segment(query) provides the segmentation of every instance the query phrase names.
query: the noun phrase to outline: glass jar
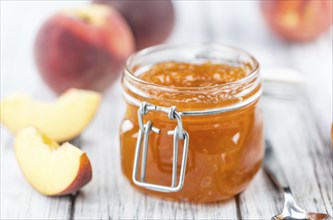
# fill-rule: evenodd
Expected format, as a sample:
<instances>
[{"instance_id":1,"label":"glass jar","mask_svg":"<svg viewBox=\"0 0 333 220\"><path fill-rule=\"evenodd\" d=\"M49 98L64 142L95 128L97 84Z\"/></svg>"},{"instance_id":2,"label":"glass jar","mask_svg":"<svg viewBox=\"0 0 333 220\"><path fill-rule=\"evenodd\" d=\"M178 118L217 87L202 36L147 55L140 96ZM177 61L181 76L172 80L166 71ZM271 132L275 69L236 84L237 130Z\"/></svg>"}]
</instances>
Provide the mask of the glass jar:
<instances>
[{"instance_id":1,"label":"glass jar","mask_svg":"<svg viewBox=\"0 0 333 220\"><path fill-rule=\"evenodd\" d=\"M242 50L226 46L213 44L175 46L161 45L145 49L133 55L128 59L122 78L122 88L123 96L127 103L127 108L120 127L121 164L123 173L134 187L148 194L160 196L167 199L195 202L212 202L226 199L232 197L245 189L260 168L263 158L263 120L261 111L258 106L262 91L262 86L259 70L259 65L255 58ZM236 81L213 86L195 87L173 87L156 84L142 80L138 76L146 71L154 65L166 61L178 61L192 63L212 62L242 67L246 70L247 75L243 78Z\"/></svg>"}]
</instances>

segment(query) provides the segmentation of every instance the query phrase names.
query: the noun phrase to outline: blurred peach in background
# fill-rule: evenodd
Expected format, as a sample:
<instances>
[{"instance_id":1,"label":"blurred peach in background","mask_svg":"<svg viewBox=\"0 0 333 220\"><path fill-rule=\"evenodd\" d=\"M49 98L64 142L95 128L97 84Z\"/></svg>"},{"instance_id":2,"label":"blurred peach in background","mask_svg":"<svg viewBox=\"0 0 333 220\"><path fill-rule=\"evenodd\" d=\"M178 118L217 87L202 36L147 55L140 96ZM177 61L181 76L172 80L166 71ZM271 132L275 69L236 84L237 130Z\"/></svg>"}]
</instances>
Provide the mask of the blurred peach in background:
<instances>
[{"instance_id":1,"label":"blurred peach in background","mask_svg":"<svg viewBox=\"0 0 333 220\"><path fill-rule=\"evenodd\" d=\"M272 30L283 39L297 42L298 41L307 41L312 40L320 35L322 32L327 31L332 24L333 20L333 1L329 0L296 0L292 1L278 0L272 1L262 1L261 3L262 11L267 22Z\"/></svg>"}]
</instances>

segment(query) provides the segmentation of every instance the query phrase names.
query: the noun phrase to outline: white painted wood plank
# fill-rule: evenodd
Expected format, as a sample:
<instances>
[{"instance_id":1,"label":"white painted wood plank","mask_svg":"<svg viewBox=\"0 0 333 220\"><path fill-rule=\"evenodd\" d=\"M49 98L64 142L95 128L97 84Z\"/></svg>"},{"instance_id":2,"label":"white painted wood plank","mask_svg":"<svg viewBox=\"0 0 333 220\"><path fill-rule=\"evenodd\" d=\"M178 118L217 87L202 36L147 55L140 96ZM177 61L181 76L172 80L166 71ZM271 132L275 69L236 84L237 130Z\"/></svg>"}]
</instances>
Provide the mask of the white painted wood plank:
<instances>
[{"instance_id":1,"label":"white painted wood plank","mask_svg":"<svg viewBox=\"0 0 333 220\"><path fill-rule=\"evenodd\" d=\"M250 185L239 197L240 207L240 211L242 219L269 219L280 211L282 210L283 204L282 196L276 190L269 179L263 171L264 170L260 170L260 171L257 175L254 180Z\"/></svg>"},{"instance_id":2,"label":"white painted wood plank","mask_svg":"<svg viewBox=\"0 0 333 220\"><path fill-rule=\"evenodd\" d=\"M333 82L332 78L333 74L333 26L332 30L323 35L316 40L310 43L297 45L291 45L290 52L292 65L302 73L306 78L308 82L307 94L315 115L321 135L324 140L326 145L330 143L331 139L331 131L333 120Z\"/></svg>"},{"instance_id":3,"label":"white painted wood plank","mask_svg":"<svg viewBox=\"0 0 333 220\"><path fill-rule=\"evenodd\" d=\"M315 120L309 106L302 96L297 99L286 100L270 98L265 100L264 104L266 125L267 130L266 135L272 142L280 163L282 166L295 197L301 207L310 211L316 211L327 212L332 215L332 208L331 197L333 193L332 172L332 148L323 144L318 134L319 131L316 129Z\"/></svg>"}]
</instances>

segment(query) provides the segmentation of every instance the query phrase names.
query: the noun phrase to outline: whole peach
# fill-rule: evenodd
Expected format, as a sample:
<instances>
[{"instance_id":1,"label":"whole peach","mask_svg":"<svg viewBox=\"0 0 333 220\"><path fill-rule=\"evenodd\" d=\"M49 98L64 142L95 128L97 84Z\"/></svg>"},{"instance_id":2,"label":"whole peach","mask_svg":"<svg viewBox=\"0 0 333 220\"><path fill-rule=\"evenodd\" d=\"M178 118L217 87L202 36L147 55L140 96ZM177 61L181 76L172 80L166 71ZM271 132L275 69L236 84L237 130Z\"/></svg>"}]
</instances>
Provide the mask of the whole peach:
<instances>
[{"instance_id":1,"label":"whole peach","mask_svg":"<svg viewBox=\"0 0 333 220\"><path fill-rule=\"evenodd\" d=\"M36 63L43 79L55 92L59 94L72 87L84 89L90 89L98 91L102 91L110 85L118 76L125 60L134 50L134 42L132 34L129 27L122 17L116 10L102 5L94 4L80 8L64 10L49 18L40 29L36 39L35 47Z\"/></svg>"},{"instance_id":2,"label":"whole peach","mask_svg":"<svg viewBox=\"0 0 333 220\"><path fill-rule=\"evenodd\" d=\"M262 11L264 16L271 29L277 33L281 37L287 40L292 41L299 42L312 40L325 31L332 25L333 19L333 0L294 0L292 1L282 0L261 1Z\"/></svg>"},{"instance_id":3,"label":"whole peach","mask_svg":"<svg viewBox=\"0 0 333 220\"><path fill-rule=\"evenodd\" d=\"M136 0L125 0L121 1L105 0L93 0L93 2L99 3L103 3L115 8L122 14L127 21L133 32L136 44L136 48L137 50L161 43L167 39L173 28L175 20L175 15L173 5L170 0L164 0L162 1L158 0L154 1Z\"/></svg>"}]
</instances>

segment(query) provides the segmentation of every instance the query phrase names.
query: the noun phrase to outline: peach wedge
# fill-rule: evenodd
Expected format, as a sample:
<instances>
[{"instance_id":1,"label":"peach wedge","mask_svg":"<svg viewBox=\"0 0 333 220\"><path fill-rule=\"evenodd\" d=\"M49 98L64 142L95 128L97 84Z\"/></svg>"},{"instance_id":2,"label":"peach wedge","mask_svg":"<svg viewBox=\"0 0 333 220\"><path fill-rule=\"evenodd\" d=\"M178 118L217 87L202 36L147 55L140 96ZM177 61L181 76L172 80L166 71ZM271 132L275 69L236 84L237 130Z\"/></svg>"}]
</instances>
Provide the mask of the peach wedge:
<instances>
[{"instance_id":1,"label":"peach wedge","mask_svg":"<svg viewBox=\"0 0 333 220\"><path fill-rule=\"evenodd\" d=\"M23 174L29 183L39 192L45 195L53 196L70 194L78 190L90 181L92 177L92 170L90 162L85 152L74 146L69 143L64 143L61 146L41 132L34 128L30 127L22 130L16 136L14 145L16 157Z\"/></svg>"},{"instance_id":2,"label":"peach wedge","mask_svg":"<svg viewBox=\"0 0 333 220\"><path fill-rule=\"evenodd\" d=\"M94 91L74 89L70 89L59 97L56 101L46 102L33 100L28 96L22 94L12 95L1 100L0 107L0 118L2 123L10 130L14 133L16 133L27 127L36 127L52 139L58 142L63 142L74 138L80 134L86 127L95 115L101 99L100 94Z\"/></svg>"}]
</instances>

